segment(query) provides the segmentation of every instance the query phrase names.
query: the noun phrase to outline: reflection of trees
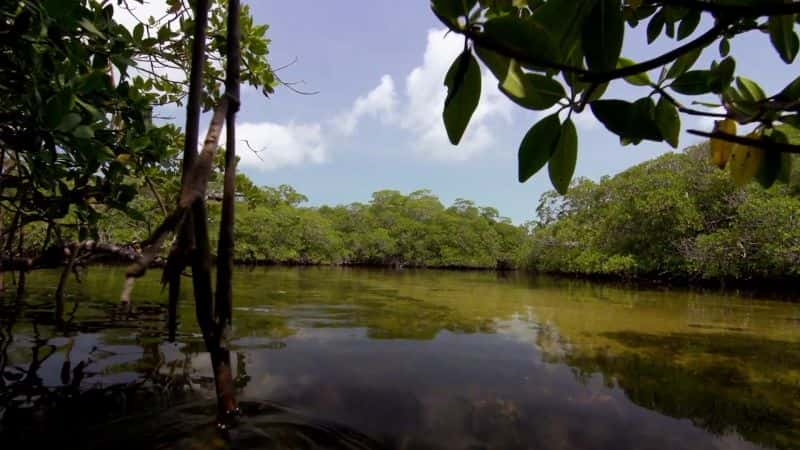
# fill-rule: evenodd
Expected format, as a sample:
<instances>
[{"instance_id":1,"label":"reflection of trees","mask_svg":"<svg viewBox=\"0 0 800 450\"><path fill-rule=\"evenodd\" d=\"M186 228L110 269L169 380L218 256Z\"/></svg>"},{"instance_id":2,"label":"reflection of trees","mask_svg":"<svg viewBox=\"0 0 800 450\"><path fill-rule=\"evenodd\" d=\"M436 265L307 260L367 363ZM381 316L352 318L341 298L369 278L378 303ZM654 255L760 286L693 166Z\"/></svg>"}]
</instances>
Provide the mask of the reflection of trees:
<instances>
[{"instance_id":1,"label":"reflection of trees","mask_svg":"<svg viewBox=\"0 0 800 450\"><path fill-rule=\"evenodd\" d=\"M798 408L800 389L796 376L791 375L800 364L800 344L765 339L750 335L714 333L687 333L663 335L629 332L619 332L603 335L625 346L625 350L584 350L577 348L568 350L562 361L574 368L577 377L582 380L595 373L602 374L608 384L615 384L624 391L629 399L638 405L674 418L689 419L697 426L717 434L734 431L756 444L783 449L794 448L800 440L800 412Z\"/></svg>"},{"instance_id":2,"label":"reflection of trees","mask_svg":"<svg viewBox=\"0 0 800 450\"><path fill-rule=\"evenodd\" d=\"M60 433L70 434L117 418L157 411L166 406L187 401L195 396L196 389L213 390L213 377L199 374L192 363L204 349L202 342L192 342L179 349L161 343L161 337L142 336L143 321L159 321L158 329L164 330L164 314L150 307L126 312L109 311L106 320L93 319L83 322L75 317L76 307L65 318L46 311L26 311L23 302L5 306L0 300L0 442L15 449L14 444L57 440ZM76 352L75 337L80 332L102 331L107 338L116 330L141 334L132 345L128 338L123 345L98 345L84 353ZM244 358L240 358L237 385L242 388L248 383ZM24 351L24 362L12 363L8 355L13 351L17 355ZM47 362L58 357L63 358L61 364ZM13 345L15 338L26 345ZM36 434L41 429L49 430L47 434ZM114 376L123 376L128 381L120 381ZM25 321L17 320L24 315Z\"/></svg>"}]
</instances>

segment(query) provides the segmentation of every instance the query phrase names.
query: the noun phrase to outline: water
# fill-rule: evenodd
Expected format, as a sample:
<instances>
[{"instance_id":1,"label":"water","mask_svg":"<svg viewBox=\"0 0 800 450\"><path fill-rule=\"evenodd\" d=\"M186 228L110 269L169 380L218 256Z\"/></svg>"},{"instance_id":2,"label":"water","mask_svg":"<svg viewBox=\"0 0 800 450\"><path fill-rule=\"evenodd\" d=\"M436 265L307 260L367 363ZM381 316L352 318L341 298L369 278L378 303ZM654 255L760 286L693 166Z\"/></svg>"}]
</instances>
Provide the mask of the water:
<instances>
[{"instance_id":1,"label":"water","mask_svg":"<svg viewBox=\"0 0 800 450\"><path fill-rule=\"evenodd\" d=\"M175 343L166 342L166 313L158 273L151 273L135 286L133 311L125 312L115 304L123 283L122 269L93 268L81 286L71 280L60 321L52 299L57 272L38 272L29 276L29 293L20 302L8 291L0 302L0 447L13 449L55 444L60 449L361 449L800 449L800 304L680 290L636 290L578 281L479 272L387 271L326 268L260 268L236 273L233 364L244 416L240 427L227 442L214 430L214 403L210 364L195 322L189 292L184 292L180 310L180 331Z\"/></svg>"}]
</instances>

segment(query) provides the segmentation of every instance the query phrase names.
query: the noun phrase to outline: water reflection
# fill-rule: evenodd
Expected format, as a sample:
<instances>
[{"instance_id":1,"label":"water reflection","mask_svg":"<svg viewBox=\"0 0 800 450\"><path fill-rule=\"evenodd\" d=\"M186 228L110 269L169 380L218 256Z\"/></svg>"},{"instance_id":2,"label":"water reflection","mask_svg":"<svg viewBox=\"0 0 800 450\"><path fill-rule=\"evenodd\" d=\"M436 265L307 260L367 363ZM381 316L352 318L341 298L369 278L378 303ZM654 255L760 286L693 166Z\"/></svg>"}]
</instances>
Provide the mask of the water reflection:
<instances>
[{"instance_id":1,"label":"water reflection","mask_svg":"<svg viewBox=\"0 0 800 450\"><path fill-rule=\"evenodd\" d=\"M220 440L214 428L213 378L190 304L181 303L177 343L166 343L166 312L156 277L138 284L132 311L120 311L114 303L122 278L116 270L95 270L67 299L62 311L51 304L48 274L34 274L28 286L41 286L21 301L5 296L0 305L0 441L10 449L53 444L62 449L218 448L561 449L793 448L800 439L800 311L796 305L685 292L634 291L589 284L478 273L392 272L325 269L268 269L239 274L233 366L245 416L231 441Z\"/></svg>"}]
</instances>

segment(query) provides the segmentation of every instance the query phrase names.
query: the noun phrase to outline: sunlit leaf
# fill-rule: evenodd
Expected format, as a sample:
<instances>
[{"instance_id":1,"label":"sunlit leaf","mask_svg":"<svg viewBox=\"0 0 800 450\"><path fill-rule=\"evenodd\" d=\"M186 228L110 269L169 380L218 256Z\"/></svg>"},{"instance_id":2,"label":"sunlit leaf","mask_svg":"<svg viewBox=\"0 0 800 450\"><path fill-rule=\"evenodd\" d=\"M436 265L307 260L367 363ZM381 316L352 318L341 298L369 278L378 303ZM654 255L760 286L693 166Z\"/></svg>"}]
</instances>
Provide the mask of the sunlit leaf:
<instances>
[{"instance_id":1,"label":"sunlit leaf","mask_svg":"<svg viewBox=\"0 0 800 450\"><path fill-rule=\"evenodd\" d=\"M746 100L754 102L758 102L764 100L766 97L766 95L759 85L755 82L751 80L744 77L737 77L737 85L741 93Z\"/></svg>"},{"instance_id":2,"label":"sunlit leaf","mask_svg":"<svg viewBox=\"0 0 800 450\"><path fill-rule=\"evenodd\" d=\"M652 83L646 71L637 74L629 76L624 78L625 81L633 85L640 86L646 86ZM617 64L617 68L622 68L632 66L636 64L633 60L624 57L620 57Z\"/></svg>"},{"instance_id":3,"label":"sunlit leaf","mask_svg":"<svg viewBox=\"0 0 800 450\"><path fill-rule=\"evenodd\" d=\"M737 186L743 186L753 179L758 172L764 159L765 150L758 148L739 144L735 144L731 152L730 159L728 165L732 179ZM761 136L754 131L746 137L753 139L757 139Z\"/></svg>"},{"instance_id":4,"label":"sunlit leaf","mask_svg":"<svg viewBox=\"0 0 800 450\"><path fill-rule=\"evenodd\" d=\"M726 166L730 157L734 144L731 142L720 139L711 138L710 143L710 155L712 163L721 169ZM735 135L737 130L737 126L735 121L730 119L720 120L715 122L714 130L728 134Z\"/></svg>"}]
</instances>

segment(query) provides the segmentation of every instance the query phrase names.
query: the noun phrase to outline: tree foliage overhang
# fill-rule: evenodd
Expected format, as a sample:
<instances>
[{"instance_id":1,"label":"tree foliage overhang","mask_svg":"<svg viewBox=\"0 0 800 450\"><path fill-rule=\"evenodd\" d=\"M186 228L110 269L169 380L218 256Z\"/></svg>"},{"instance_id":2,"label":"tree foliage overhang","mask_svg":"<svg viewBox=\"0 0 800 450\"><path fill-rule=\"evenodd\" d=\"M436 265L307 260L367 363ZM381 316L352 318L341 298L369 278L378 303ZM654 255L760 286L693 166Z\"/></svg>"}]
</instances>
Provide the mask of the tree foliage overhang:
<instances>
[{"instance_id":1,"label":"tree foliage overhang","mask_svg":"<svg viewBox=\"0 0 800 450\"><path fill-rule=\"evenodd\" d=\"M576 166L578 141L572 116L589 108L594 116L625 145L648 141L665 142L677 148L681 127L681 114L717 118L714 130L687 130L692 134L712 138L711 157L722 169L727 166L738 185L757 179L766 187L789 174L790 154L800 152L800 77L775 94L769 95L754 81L736 74L736 60L729 54L732 38L751 31L763 32L782 60L789 65L796 59L800 44L795 28L800 18L800 2L770 0L432 0L433 13L453 32L464 35L464 51L453 63L444 81L448 89L443 116L448 135L454 145L459 143L481 96L480 60L498 80L498 89L519 106L532 110L556 110L532 126L519 147L519 181L524 182L547 165L551 181L559 192L566 193ZM648 46L664 35L675 42L674 48L649 60L636 62L621 55L627 30L643 26ZM609 83L621 80L642 89L644 96L636 100L604 98ZM708 68L695 67L701 53L711 47L719 53ZM754 128L745 136L736 135L737 124ZM683 103L682 97L700 97L702 101ZM716 101L705 101L710 94Z\"/></svg>"},{"instance_id":2,"label":"tree foliage overhang","mask_svg":"<svg viewBox=\"0 0 800 450\"><path fill-rule=\"evenodd\" d=\"M98 217L111 208L122 210L135 218L142 215L129 203L144 186L149 175L180 170L175 164L183 143L183 132L159 115L162 106L180 107L187 96L195 13L187 1L167 0L168 9L162 17L137 17L135 6L143 0L21 0L0 2L0 186L0 215L8 213L2 240L9 244L15 233L28 223L77 224L91 234ZM242 81L271 94L277 80L266 58L268 52L267 25L254 25L248 6L241 11ZM226 16L225 1L212 0L209 7L209 27L202 105L208 110L219 102L224 75ZM137 21L133 27L122 25L119 13L128 10Z\"/></svg>"}]
</instances>

